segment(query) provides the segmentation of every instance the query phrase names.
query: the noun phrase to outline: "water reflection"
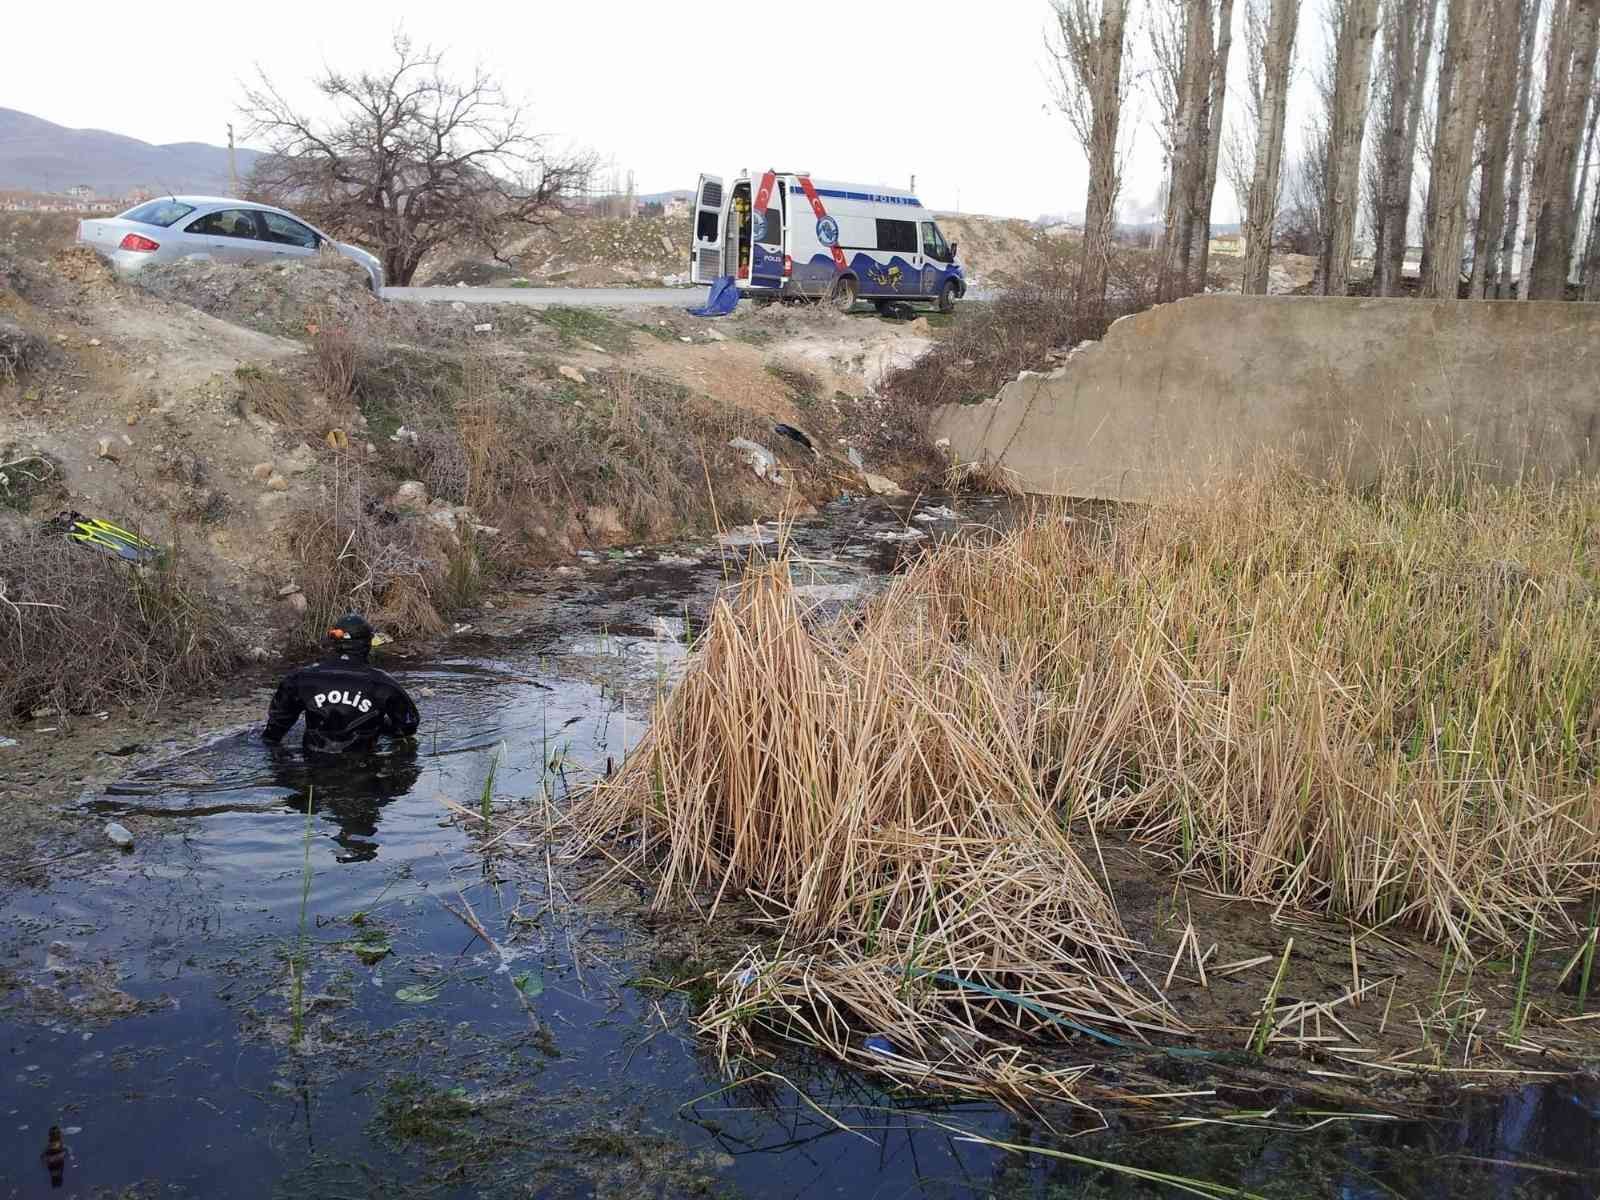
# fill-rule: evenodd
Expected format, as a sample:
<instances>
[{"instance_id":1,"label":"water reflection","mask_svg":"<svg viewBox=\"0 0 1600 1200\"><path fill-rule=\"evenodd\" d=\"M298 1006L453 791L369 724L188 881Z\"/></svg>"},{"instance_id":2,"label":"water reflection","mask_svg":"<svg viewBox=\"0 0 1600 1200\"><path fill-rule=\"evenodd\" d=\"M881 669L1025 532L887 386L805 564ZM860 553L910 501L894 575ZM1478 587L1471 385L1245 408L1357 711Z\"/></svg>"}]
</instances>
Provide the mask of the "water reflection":
<instances>
[{"instance_id":1,"label":"water reflection","mask_svg":"<svg viewBox=\"0 0 1600 1200\"><path fill-rule=\"evenodd\" d=\"M378 857L377 833L382 808L412 792L422 770L414 742L398 741L386 749L360 753L322 754L281 746L268 746L273 785L287 793L285 803L298 812L305 812L309 802L312 813L339 828L333 839L342 849L334 858L341 863L366 862Z\"/></svg>"}]
</instances>

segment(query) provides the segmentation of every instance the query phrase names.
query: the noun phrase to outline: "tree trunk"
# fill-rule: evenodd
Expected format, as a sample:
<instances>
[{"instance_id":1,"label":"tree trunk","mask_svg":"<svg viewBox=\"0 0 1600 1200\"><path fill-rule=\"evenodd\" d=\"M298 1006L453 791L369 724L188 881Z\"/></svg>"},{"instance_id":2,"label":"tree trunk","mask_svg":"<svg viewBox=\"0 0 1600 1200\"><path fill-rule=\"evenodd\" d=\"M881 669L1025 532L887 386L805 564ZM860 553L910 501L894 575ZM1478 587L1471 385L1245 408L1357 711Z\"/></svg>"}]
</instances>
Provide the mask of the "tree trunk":
<instances>
[{"instance_id":1,"label":"tree trunk","mask_svg":"<svg viewBox=\"0 0 1600 1200\"><path fill-rule=\"evenodd\" d=\"M1339 34L1332 121L1328 153L1327 241L1322 272L1322 293L1339 297L1348 294L1348 272L1358 204L1361 150L1369 99L1373 45L1378 25L1378 0L1347 0Z\"/></svg>"},{"instance_id":2,"label":"tree trunk","mask_svg":"<svg viewBox=\"0 0 1600 1200\"><path fill-rule=\"evenodd\" d=\"M1429 193L1428 240L1433 254L1422 280L1421 294L1427 297L1457 299L1459 282L1467 221L1466 206L1488 47L1485 35L1491 0L1449 0L1447 37L1444 61L1449 64L1450 90L1441 87Z\"/></svg>"},{"instance_id":3,"label":"tree trunk","mask_svg":"<svg viewBox=\"0 0 1600 1200\"><path fill-rule=\"evenodd\" d=\"M1596 134L1596 118L1600 116L1600 106L1592 96L1588 104L1589 117L1582 158L1582 164L1576 176L1576 185L1569 218L1567 236L1568 244L1576 250L1576 241L1581 219L1582 204L1587 187Z\"/></svg>"},{"instance_id":4,"label":"tree trunk","mask_svg":"<svg viewBox=\"0 0 1600 1200\"><path fill-rule=\"evenodd\" d=\"M1385 38L1386 59L1392 75L1379 158L1381 174L1379 200L1382 214L1375 255L1374 294L1391 297L1399 293L1408 236L1412 184L1426 73L1431 56L1433 25L1438 0L1394 0L1389 12Z\"/></svg>"},{"instance_id":5,"label":"tree trunk","mask_svg":"<svg viewBox=\"0 0 1600 1200\"><path fill-rule=\"evenodd\" d=\"M1472 280L1468 295L1474 298L1487 298L1497 276L1496 254L1501 242L1506 219L1505 178L1517 96L1514 84L1519 66L1520 26L1526 4L1523 0L1501 0L1499 13L1493 19L1490 72L1485 81L1483 101L1484 156L1479 193L1479 218L1475 229Z\"/></svg>"},{"instance_id":6,"label":"tree trunk","mask_svg":"<svg viewBox=\"0 0 1600 1200\"><path fill-rule=\"evenodd\" d=\"M1595 199L1592 204L1583 277L1584 286L1583 297L1585 301L1600 301L1600 186L1597 186Z\"/></svg>"},{"instance_id":7,"label":"tree trunk","mask_svg":"<svg viewBox=\"0 0 1600 1200\"><path fill-rule=\"evenodd\" d=\"M1094 76L1091 87L1091 134L1089 147L1090 173L1085 212L1083 255L1077 299L1080 315L1095 319L1103 318L1111 241L1114 230L1116 196L1119 186L1116 158L1118 127L1120 118L1122 61L1127 0L1104 0L1097 43L1093 50Z\"/></svg>"},{"instance_id":8,"label":"tree trunk","mask_svg":"<svg viewBox=\"0 0 1600 1200\"><path fill-rule=\"evenodd\" d=\"M1195 257L1195 291L1204 293L1207 283L1212 210L1221 149L1229 58L1231 49L1233 0L1217 0L1217 35L1210 76L1207 115L1207 148L1204 175L1201 181L1192 233Z\"/></svg>"},{"instance_id":9,"label":"tree trunk","mask_svg":"<svg viewBox=\"0 0 1600 1200\"><path fill-rule=\"evenodd\" d=\"M1168 203L1167 243L1159 287L1160 300L1168 301L1191 293L1190 271L1198 194L1203 185L1208 153L1207 113L1213 52L1211 0L1186 0L1185 45L1180 80L1180 118L1173 148L1172 190Z\"/></svg>"},{"instance_id":10,"label":"tree trunk","mask_svg":"<svg viewBox=\"0 0 1600 1200\"><path fill-rule=\"evenodd\" d=\"M1561 39L1552 39L1556 57L1547 93L1554 98L1554 112L1541 116L1539 167L1543 175L1542 203L1536 213L1530 209L1530 218L1536 217L1535 250L1528 291L1533 299L1564 299L1571 258L1570 215L1573 199L1575 170L1587 102L1591 93L1600 15L1600 0L1570 0Z\"/></svg>"},{"instance_id":11,"label":"tree trunk","mask_svg":"<svg viewBox=\"0 0 1600 1200\"><path fill-rule=\"evenodd\" d=\"M1254 167L1245 217L1246 248L1243 289L1247 294L1265 295L1268 291L1272 236L1277 214L1280 173L1289 82L1301 0L1273 0L1265 47L1264 88Z\"/></svg>"},{"instance_id":12,"label":"tree trunk","mask_svg":"<svg viewBox=\"0 0 1600 1200\"><path fill-rule=\"evenodd\" d=\"M1521 46L1519 50L1516 122L1511 141L1511 175L1505 224L1500 243L1499 277L1495 292L1497 298L1511 298L1513 291L1514 252L1516 248L1522 209L1522 196L1525 180L1529 127L1531 123L1531 89L1541 0L1522 0Z\"/></svg>"}]
</instances>

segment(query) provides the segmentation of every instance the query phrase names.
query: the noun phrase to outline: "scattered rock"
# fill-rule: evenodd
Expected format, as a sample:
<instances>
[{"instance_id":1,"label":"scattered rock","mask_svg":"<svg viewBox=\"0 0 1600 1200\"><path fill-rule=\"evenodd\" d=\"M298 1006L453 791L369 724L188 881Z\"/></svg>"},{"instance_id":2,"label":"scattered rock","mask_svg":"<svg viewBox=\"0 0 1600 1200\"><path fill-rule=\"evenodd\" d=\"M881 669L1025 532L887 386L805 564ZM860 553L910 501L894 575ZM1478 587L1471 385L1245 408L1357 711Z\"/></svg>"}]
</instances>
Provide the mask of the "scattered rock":
<instances>
[{"instance_id":1,"label":"scattered rock","mask_svg":"<svg viewBox=\"0 0 1600 1200\"><path fill-rule=\"evenodd\" d=\"M277 593L279 597L286 597L294 594L302 590L298 584L290 580L280 587Z\"/></svg>"},{"instance_id":2,"label":"scattered rock","mask_svg":"<svg viewBox=\"0 0 1600 1200\"><path fill-rule=\"evenodd\" d=\"M308 609L308 601L303 592L297 591L283 599L291 610L298 615L303 615Z\"/></svg>"},{"instance_id":3,"label":"scattered rock","mask_svg":"<svg viewBox=\"0 0 1600 1200\"><path fill-rule=\"evenodd\" d=\"M587 383L587 379L583 372L567 364L563 364L558 369L558 373L564 378L576 384L583 385Z\"/></svg>"},{"instance_id":4,"label":"scattered rock","mask_svg":"<svg viewBox=\"0 0 1600 1200\"><path fill-rule=\"evenodd\" d=\"M115 449L111 437L101 437L97 443L96 457L114 462L119 461L119 456Z\"/></svg>"},{"instance_id":5,"label":"scattered rock","mask_svg":"<svg viewBox=\"0 0 1600 1200\"><path fill-rule=\"evenodd\" d=\"M104 829L105 836L112 844L122 850L131 850L134 845L134 838L132 833L124 826L116 822L109 822Z\"/></svg>"},{"instance_id":6,"label":"scattered rock","mask_svg":"<svg viewBox=\"0 0 1600 1200\"><path fill-rule=\"evenodd\" d=\"M263 663L269 660L270 656L268 651L265 647L259 646L255 646L250 649L248 656L252 661L259 663Z\"/></svg>"},{"instance_id":7,"label":"scattered rock","mask_svg":"<svg viewBox=\"0 0 1600 1200\"><path fill-rule=\"evenodd\" d=\"M865 482L873 494L877 495L898 496L907 494L894 480L867 471L864 475Z\"/></svg>"},{"instance_id":8,"label":"scattered rock","mask_svg":"<svg viewBox=\"0 0 1600 1200\"><path fill-rule=\"evenodd\" d=\"M864 469L864 461L858 449L849 446L846 451L846 456L849 462L859 471Z\"/></svg>"},{"instance_id":9,"label":"scattered rock","mask_svg":"<svg viewBox=\"0 0 1600 1200\"><path fill-rule=\"evenodd\" d=\"M428 504L428 495L426 485L420 481L408 480L399 485L389 501L391 507L396 509L421 512L426 509Z\"/></svg>"},{"instance_id":10,"label":"scattered rock","mask_svg":"<svg viewBox=\"0 0 1600 1200\"><path fill-rule=\"evenodd\" d=\"M267 479L266 485L269 490L281 492L288 489L289 483L286 477L279 473L275 472Z\"/></svg>"},{"instance_id":11,"label":"scattered rock","mask_svg":"<svg viewBox=\"0 0 1600 1200\"><path fill-rule=\"evenodd\" d=\"M426 521L452 536L457 532L457 516L449 507L433 508L427 514Z\"/></svg>"},{"instance_id":12,"label":"scattered rock","mask_svg":"<svg viewBox=\"0 0 1600 1200\"><path fill-rule=\"evenodd\" d=\"M580 577L583 573L580 568L567 565L562 565L555 568L554 573L557 577L564 578Z\"/></svg>"},{"instance_id":13,"label":"scattered rock","mask_svg":"<svg viewBox=\"0 0 1600 1200\"><path fill-rule=\"evenodd\" d=\"M414 446L418 444L418 433L405 425L401 425L390 438L391 442L402 444L409 444Z\"/></svg>"},{"instance_id":14,"label":"scattered rock","mask_svg":"<svg viewBox=\"0 0 1600 1200\"><path fill-rule=\"evenodd\" d=\"M97 338L90 338L87 344L91 347L99 347L101 344L101 340Z\"/></svg>"},{"instance_id":15,"label":"scattered rock","mask_svg":"<svg viewBox=\"0 0 1600 1200\"><path fill-rule=\"evenodd\" d=\"M474 332L483 333L492 332L493 328L493 323L480 323L473 325Z\"/></svg>"},{"instance_id":16,"label":"scattered rock","mask_svg":"<svg viewBox=\"0 0 1600 1200\"><path fill-rule=\"evenodd\" d=\"M290 474L298 475L307 472L316 465L316 459L314 451L304 442L300 442L284 460L283 469Z\"/></svg>"},{"instance_id":17,"label":"scattered rock","mask_svg":"<svg viewBox=\"0 0 1600 1200\"><path fill-rule=\"evenodd\" d=\"M467 306L463 301L456 301L451 303L452 310L458 313L466 312ZM463 283L457 286L465 286Z\"/></svg>"}]
</instances>

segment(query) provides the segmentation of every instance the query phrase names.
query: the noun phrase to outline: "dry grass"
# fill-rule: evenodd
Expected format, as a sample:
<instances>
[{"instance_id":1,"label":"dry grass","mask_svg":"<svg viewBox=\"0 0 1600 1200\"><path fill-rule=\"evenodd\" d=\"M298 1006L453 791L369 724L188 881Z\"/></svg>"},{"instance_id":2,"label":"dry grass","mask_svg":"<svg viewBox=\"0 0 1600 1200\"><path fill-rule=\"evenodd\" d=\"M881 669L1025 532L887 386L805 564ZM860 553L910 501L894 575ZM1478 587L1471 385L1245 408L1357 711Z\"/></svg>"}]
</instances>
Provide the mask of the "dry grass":
<instances>
[{"instance_id":1,"label":"dry grass","mask_svg":"<svg viewBox=\"0 0 1600 1200\"><path fill-rule=\"evenodd\" d=\"M119 703L157 703L173 690L205 687L219 679L238 658L239 649L221 609L184 568L178 553L170 551L160 566L136 567L75 545L60 534L33 528L0 539L0 724L44 706L62 713L88 712Z\"/></svg>"},{"instance_id":2,"label":"dry grass","mask_svg":"<svg viewBox=\"0 0 1600 1200\"><path fill-rule=\"evenodd\" d=\"M1026 1077L1063 1091L1075 1074L1057 1075L1019 1057L1017 1043L1033 1037L1062 1042L1090 1026L1136 1040L1147 1027L1177 1032L1155 990L1131 988L1121 978L1132 951L1107 897L1072 847L1036 785L1029 758L1037 733L1025 675L904 627L872 626L854 643L812 634L781 560L750 575L736 600L715 607L697 667L662 707L649 734L618 775L582 802L574 820L597 835L637 838L637 863L660 871L658 903L694 899L715 908L730 895L752 900L783 934L785 953L739 966L705 1020L723 1042L746 1045L753 1028L814 1042L906 1077L1014 1096ZM861 1048L863 1028L888 1036L899 1060Z\"/></svg>"},{"instance_id":3,"label":"dry grass","mask_svg":"<svg viewBox=\"0 0 1600 1200\"><path fill-rule=\"evenodd\" d=\"M1600 600L1593 563L1600 536L1600 484L1494 488L1443 468L1389 471L1362 493L1272 466L1183 502L1083 519L1050 512L987 547L947 548L920 561L850 627L808 630L780 562L753 573L737 600L716 608L698 659L623 770L575 809L587 845L629 846L618 868L658 879L657 903L693 900L709 915L729 896L752 901L782 937L729 974L704 1022L727 1053L760 1031L804 1040L907 1079L1005 1094L1070 1091L1073 1078L1032 1048L1078 1026L1130 1042L1148 1025L1170 1037L1179 1024L1153 986L1129 987L1135 956L1110 896L1075 851L1113 830L1143 846L1163 874L1217 891L1380 928L1400 924L1446 944L1462 963L1539 938L1571 941L1600 877ZM866 1033L887 1034L894 1056L863 1048Z\"/></svg>"},{"instance_id":4,"label":"dry grass","mask_svg":"<svg viewBox=\"0 0 1600 1200\"><path fill-rule=\"evenodd\" d=\"M918 603L944 636L1005 659L1032 655L1046 710L1034 751L1058 802L1073 819L1129 829L1219 890L1380 925L1400 921L1467 952L1475 941L1515 945L1529 925L1570 929L1564 908L1596 885L1600 797L1593 780L1600 744L1600 615L1590 557L1600 530L1600 487L1498 489L1437 475L1391 472L1365 496L1281 471L1269 471L1203 496L1088 527L1043 520L986 552L955 551L924 561L886 604Z\"/></svg>"},{"instance_id":5,"label":"dry grass","mask_svg":"<svg viewBox=\"0 0 1600 1200\"><path fill-rule=\"evenodd\" d=\"M336 465L332 498L307 504L295 513L287 528L288 549L309 605L301 621L301 642L308 646L320 645L322 633L337 616L352 609L365 612L375 625L394 636L432 636L445 628L441 611L452 571L452 552L440 533L422 521L396 518L371 501L362 473L345 462Z\"/></svg>"},{"instance_id":6,"label":"dry grass","mask_svg":"<svg viewBox=\"0 0 1600 1200\"><path fill-rule=\"evenodd\" d=\"M43 338L8 320L0 319L0 383L9 383L43 359L47 344Z\"/></svg>"}]
</instances>

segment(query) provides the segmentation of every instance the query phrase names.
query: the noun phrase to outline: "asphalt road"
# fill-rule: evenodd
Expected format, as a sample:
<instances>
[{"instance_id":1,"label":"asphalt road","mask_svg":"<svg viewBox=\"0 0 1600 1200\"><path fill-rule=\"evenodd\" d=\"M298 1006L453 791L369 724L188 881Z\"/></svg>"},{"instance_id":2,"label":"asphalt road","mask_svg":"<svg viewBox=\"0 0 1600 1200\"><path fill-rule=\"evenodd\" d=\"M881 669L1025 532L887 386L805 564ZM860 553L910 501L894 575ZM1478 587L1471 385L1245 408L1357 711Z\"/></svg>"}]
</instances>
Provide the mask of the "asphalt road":
<instances>
[{"instance_id":1,"label":"asphalt road","mask_svg":"<svg viewBox=\"0 0 1600 1200\"><path fill-rule=\"evenodd\" d=\"M523 288L441 286L437 287L385 287L382 294L384 299L416 303L480 303L517 304L534 307L571 306L622 308L649 307L694 307L704 303L709 291L704 287L668 288Z\"/></svg>"}]
</instances>

